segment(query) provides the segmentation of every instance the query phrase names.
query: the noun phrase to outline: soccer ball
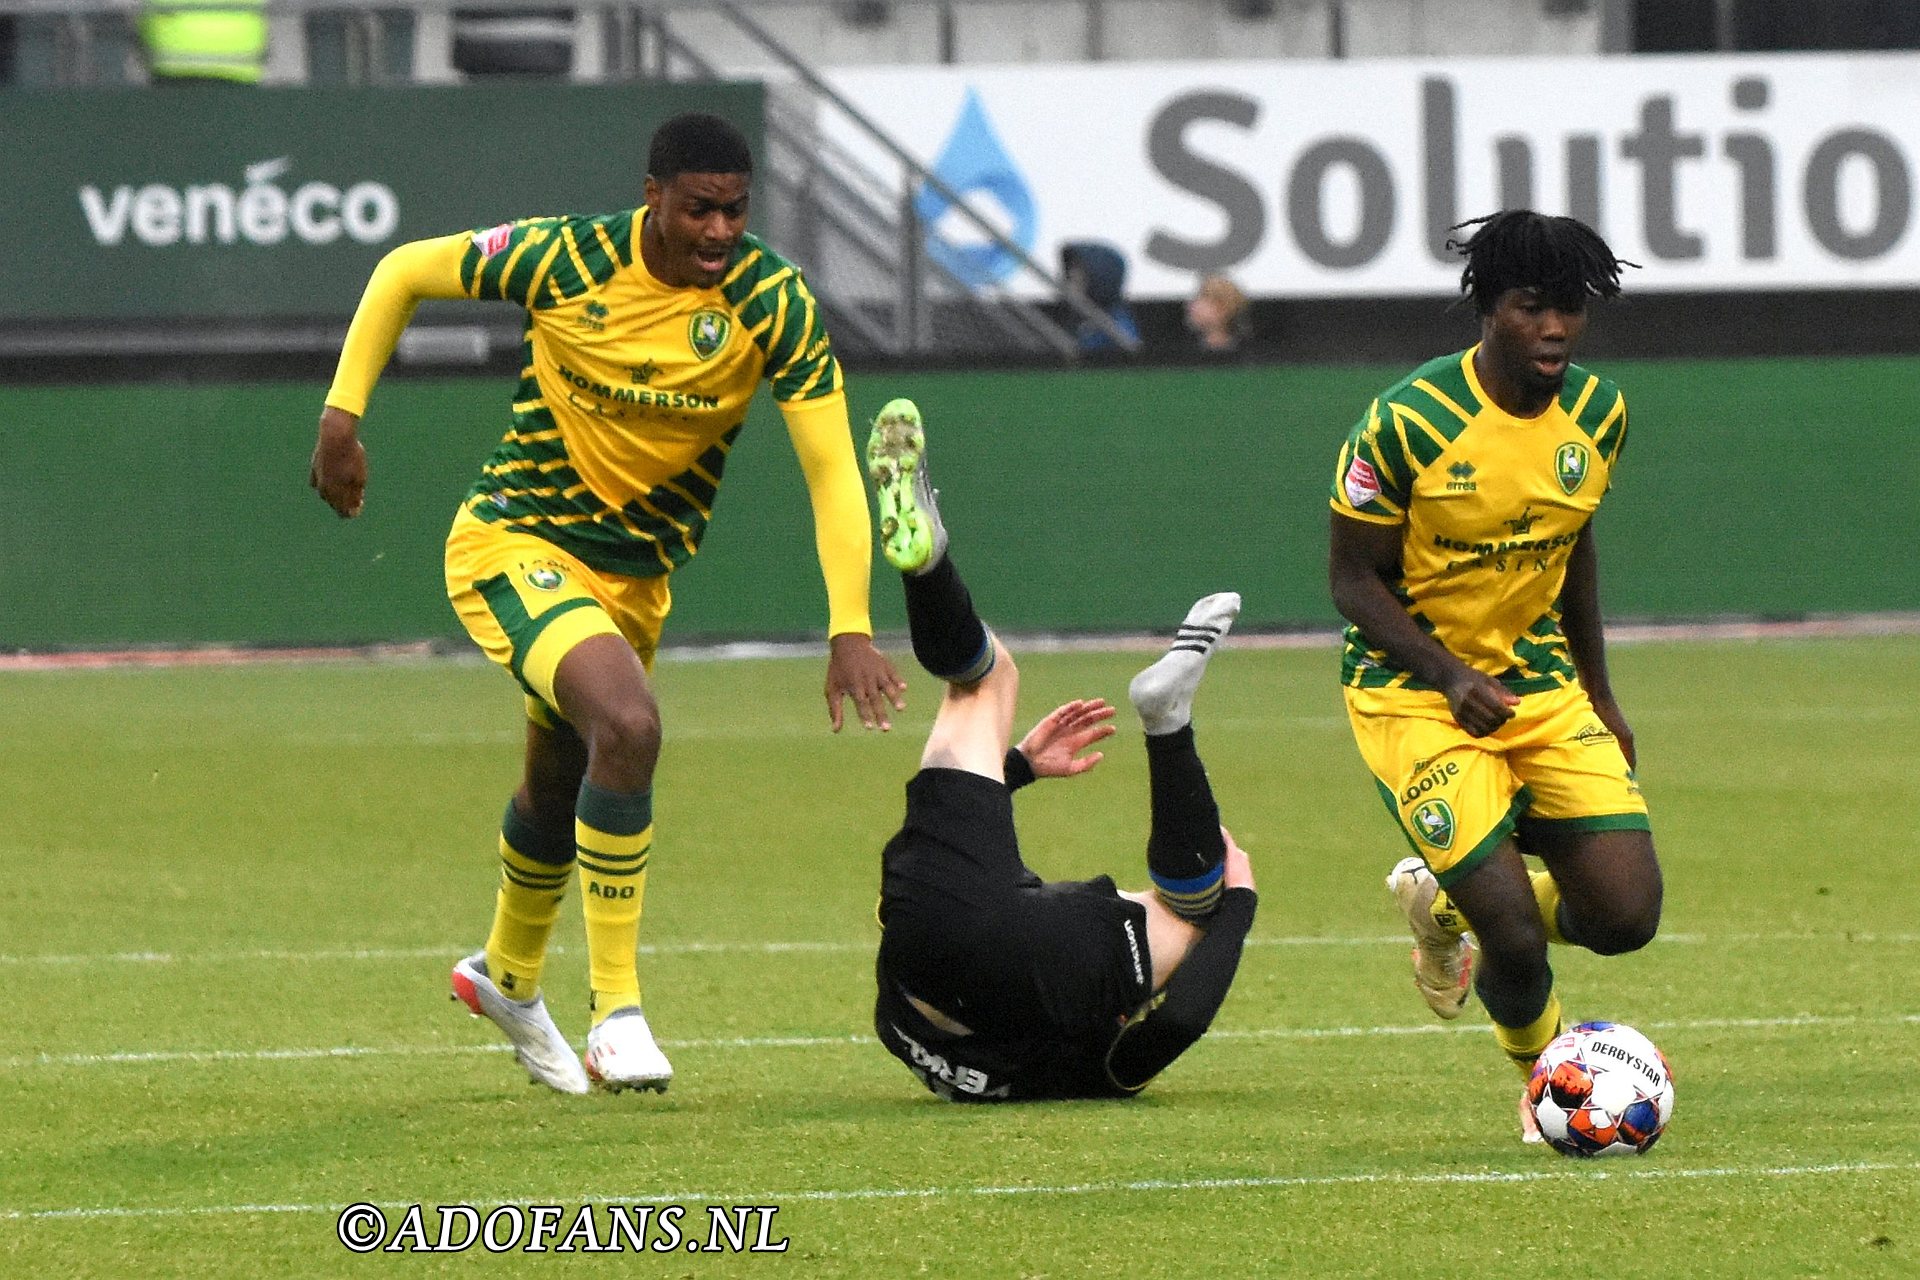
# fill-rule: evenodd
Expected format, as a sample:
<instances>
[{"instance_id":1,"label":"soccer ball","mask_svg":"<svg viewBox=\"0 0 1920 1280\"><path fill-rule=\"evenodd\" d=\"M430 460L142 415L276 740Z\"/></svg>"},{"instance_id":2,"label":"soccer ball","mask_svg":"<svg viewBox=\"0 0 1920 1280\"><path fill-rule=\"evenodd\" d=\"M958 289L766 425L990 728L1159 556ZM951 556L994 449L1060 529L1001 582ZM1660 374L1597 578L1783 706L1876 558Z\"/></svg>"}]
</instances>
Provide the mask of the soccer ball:
<instances>
[{"instance_id":1,"label":"soccer ball","mask_svg":"<svg viewBox=\"0 0 1920 1280\"><path fill-rule=\"evenodd\" d=\"M1581 1023L1554 1039L1539 1056L1527 1086L1527 1096L1545 1141L1564 1155L1584 1157L1636 1154L1649 1150L1662 1134L1672 1114L1675 1094L1671 1073L1663 1054L1641 1033L1625 1025L1598 1021Z\"/></svg>"}]
</instances>

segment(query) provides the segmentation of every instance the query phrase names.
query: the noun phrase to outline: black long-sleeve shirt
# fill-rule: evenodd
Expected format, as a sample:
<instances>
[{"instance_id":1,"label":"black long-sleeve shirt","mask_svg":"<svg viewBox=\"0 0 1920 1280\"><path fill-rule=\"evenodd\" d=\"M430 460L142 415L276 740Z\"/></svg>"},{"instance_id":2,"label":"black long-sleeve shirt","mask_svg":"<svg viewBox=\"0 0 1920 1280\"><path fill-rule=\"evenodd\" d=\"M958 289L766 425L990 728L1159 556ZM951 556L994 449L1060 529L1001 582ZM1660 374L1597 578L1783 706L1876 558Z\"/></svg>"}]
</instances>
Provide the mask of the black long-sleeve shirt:
<instances>
[{"instance_id":1,"label":"black long-sleeve shirt","mask_svg":"<svg viewBox=\"0 0 1920 1280\"><path fill-rule=\"evenodd\" d=\"M1144 1013L1130 1020L1121 1030L1107 1052L1106 1072L1115 1089L1135 1093L1205 1034L1231 986L1257 906L1257 893L1248 887L1227 888L1204 933Z\"/></svg>"}]
</instances>

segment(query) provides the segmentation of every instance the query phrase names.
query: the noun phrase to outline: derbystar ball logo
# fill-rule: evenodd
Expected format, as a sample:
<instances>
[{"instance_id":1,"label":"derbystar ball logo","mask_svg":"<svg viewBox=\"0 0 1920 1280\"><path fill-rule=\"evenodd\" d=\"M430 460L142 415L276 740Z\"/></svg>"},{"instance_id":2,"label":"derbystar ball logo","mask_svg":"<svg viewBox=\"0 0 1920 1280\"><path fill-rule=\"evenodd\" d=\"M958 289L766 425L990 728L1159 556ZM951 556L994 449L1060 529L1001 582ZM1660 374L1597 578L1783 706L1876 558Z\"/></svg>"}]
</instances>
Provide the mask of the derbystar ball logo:
<instances>
[{"instance_id":1,"label":"derbystar ball logo","mask_svg":"<svg viewBox=\"0 0 1920 1280\"><path fill-rule=\"evenodd\" d=\"M1380 496L1381 491L1377 473L1367 461L1355 456L1344 477L1344 491L1351 505L1355 507L1362 507Z\"/></svg>"},{"instance_id":2,"label":"derbystar ball logo","mask_svg":"<svg viewBox=\"0 0 1920 1280\"><path fill-rule=\"evenodd\" d=\"M1454 814L1445 800L1433 799L1425 802L1413 811L1412 818L1415 829L1420 838L1437 848L1444 850L1450 847L1453 842L1455 830Z\"/></svg>"},{"instance_id":3,"label":"derbystar ball logo","mask_svg":"<svg viewBox=\"0 0 1920 1280\"><path fill-rule=\"evenodd\" d=\"M504 223L489 229L473 233L472 240L483 259L490 257L506 248L511 239L513 223Z\"/></svg>"}]
</instances>

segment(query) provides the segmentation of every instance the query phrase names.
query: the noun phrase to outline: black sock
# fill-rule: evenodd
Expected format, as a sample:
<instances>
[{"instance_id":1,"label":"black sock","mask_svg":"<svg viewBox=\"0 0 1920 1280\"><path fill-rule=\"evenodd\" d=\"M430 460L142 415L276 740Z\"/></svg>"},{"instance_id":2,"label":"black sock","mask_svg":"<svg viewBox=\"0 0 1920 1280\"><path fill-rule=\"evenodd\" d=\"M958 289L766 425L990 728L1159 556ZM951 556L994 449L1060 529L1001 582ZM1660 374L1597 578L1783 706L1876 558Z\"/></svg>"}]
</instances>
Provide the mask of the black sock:
<instances>
[{"instance_id":1,"label":"black sock","mask_svg":"<svg viewBox=\"0 0 1920 1280\"><path fill-rule=\"evenodd\" d=\"M1149 875L1161 900L1177 914L1189 920L1204 921L1220 903L1226 851L1217 805L1196 747L1191 723L1171 733L1147 736L1151 814L1147 853Z\"/></svg>"},{"instance_id":2,"label":"black sock","mask_svg":"<svg viewBox=\"0 0 1920 1280\"><path fill-rule=\"evenodd\" d=\"M993 666L993 648L986 628L976 613L967 589L949 553L921 574L902 574L912 646L917 660L931 674L948 683L967 684L981 680Z\"/></svg>"}]
</instances>

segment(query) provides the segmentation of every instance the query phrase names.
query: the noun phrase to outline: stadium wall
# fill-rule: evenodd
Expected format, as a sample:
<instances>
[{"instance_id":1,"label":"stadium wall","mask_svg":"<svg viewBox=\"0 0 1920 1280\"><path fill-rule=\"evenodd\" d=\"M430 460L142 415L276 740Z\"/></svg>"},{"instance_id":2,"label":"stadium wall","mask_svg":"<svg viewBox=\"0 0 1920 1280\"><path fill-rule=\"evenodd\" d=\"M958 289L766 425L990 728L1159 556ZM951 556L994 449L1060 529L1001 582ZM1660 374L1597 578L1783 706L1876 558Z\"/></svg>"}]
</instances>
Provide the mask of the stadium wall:
<instances>
[{"instance_id":1,"label":"stadium wall","mask_svg":"<svg viewBox=\"0 0 1920 1280\"><path fill-rule=\"evenodd\" d=\"M504 381L389 379L365 424L373 474L365 515L342 523L306 489L307 458L323 387L316 383L0 388L13 490L0 512L0 648L35 650L219 643L310 646L460 636L440 582L440 542L456 503L505 424ZM1265 366L1222 368L852 374L854 413L865 417L894 394L917 396L934 427L933 471L958 553L986 616L1007 629L1160 629L1202 591L1240 589L1252 626L1320 626L1333 622L1324 584L1325 496L1338 443L1371 396L1402 369ZM1920 543L1920 456L1908 438L1920 411L1920 358L1617 362L1604 369L1627 389L1634 425L1620 480L1602 516L1604 600L1614 619L1920 609L1920 580L1904 550ZM717 519L702 555L681 573L669 639L818 634L825 621L805 490L776 412L762 397L730 465ZM876 620L883 629L903 626L897 591L876 572Z\"/></svg>"}]
</instances>

